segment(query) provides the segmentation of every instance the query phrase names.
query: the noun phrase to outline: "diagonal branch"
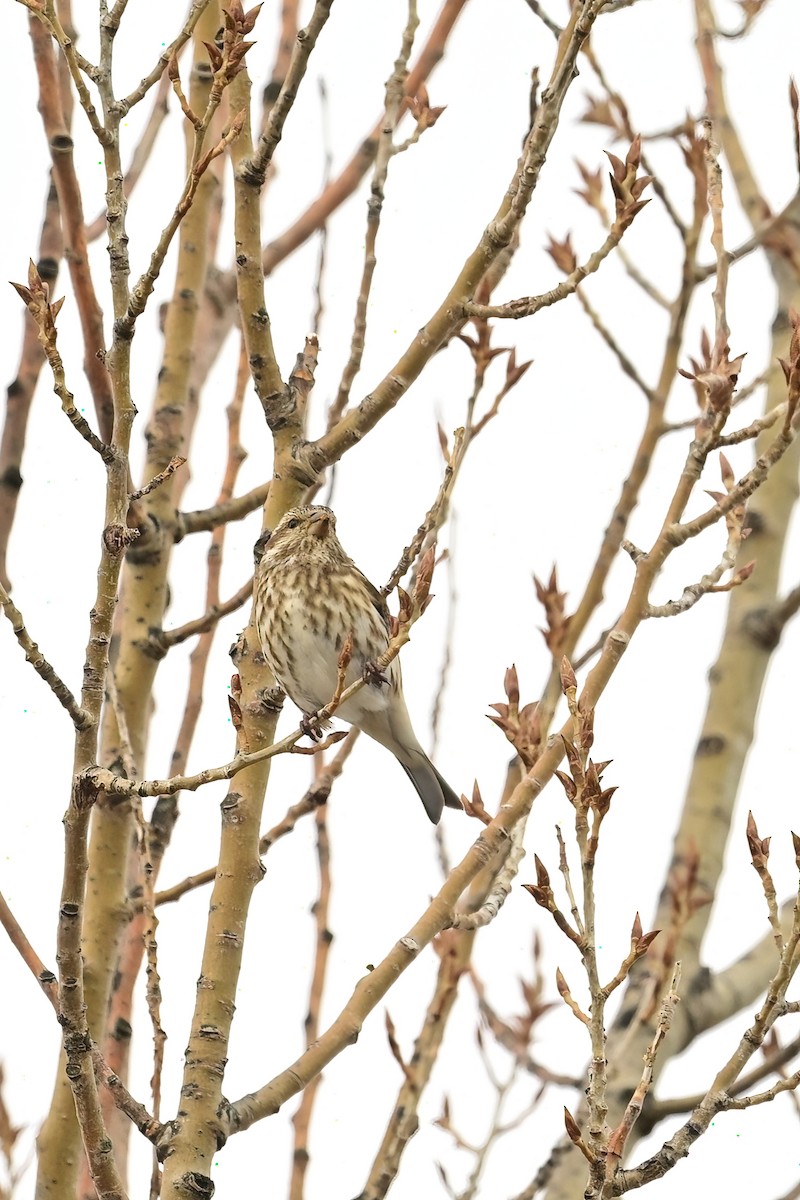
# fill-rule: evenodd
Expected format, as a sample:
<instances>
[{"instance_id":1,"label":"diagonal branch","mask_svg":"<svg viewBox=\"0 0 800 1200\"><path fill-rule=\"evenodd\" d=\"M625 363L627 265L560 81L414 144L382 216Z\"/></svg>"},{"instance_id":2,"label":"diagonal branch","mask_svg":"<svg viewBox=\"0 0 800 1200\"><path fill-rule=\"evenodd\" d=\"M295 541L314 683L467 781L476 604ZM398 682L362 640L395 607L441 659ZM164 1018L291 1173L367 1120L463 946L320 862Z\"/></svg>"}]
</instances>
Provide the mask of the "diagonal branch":
<instances>
[{"instance_id":1,"label":"diagonal branch","mask_svg":"<svg viewBox=\"0 0 800 1200\"><path fill-rule=\"evenodd\" d=\"M250 160L242 166L248 182L260 189L264 183L268 166L281 139L285 122L295 100L298 88L305 74L309 59L321 31L328 19L333 0L317 0L308 26L298 32L290 64L278 96L270 112L266 127Z\"/></svg>"},{"instance_id":2,"label":"diagonal branch","mask_svg":"<svg viewBox=\"0 0 800 1200\"><path fill-rule=\"evenodd\" d=\"M204 615L175 628L163 631L152 639L159 651L181 643L193 636L207 632L223 617L237 610L245 604L252 594L253 586L253 576L226 601L213 604Z\"/></svg>"},{"instance_id":3,"label":"diagonal branch","mask_svg":"<svg viewBox=\"0 0 800 1200\"><path fill-rule=\"evenodd\" d=\"M418 333L399 360L378 385L331 430L298 452L313 479L359 442L402 398L437 351L464 318L466 304L472 300L475 289L490 265L512 241L537 185L549 146L555 133L563 102L574 79L578 55L602 7L602 0L581 0L573 8L569 23L559 43L557 58L549 84L545 89L515 174L494 219L489 224L438 309Z\"/></svg>"},{"instance_id":4,"label":"diagonal branch","mask_svg":"<svg viewBox=\"0 0 800 1200\"><path fill-rule=\"evenodd\" d=\"M0 603L18 641L25 654L25 658L50 688L57 699L69 714L77 730L82 730L88 727L91 722L91 715L80 706L73 694L41 652L38 646L31 638L25 626L22 615L12 601L4 587L0 584Z\"/></svg>"},{"instance_id":5,"label":"diagonal branch","mask_svg":"<svg viewBox=\"0 0 800 1200\"><path fill-rule=\"evenodd\" d=\"M241 496L214 505L206 509L190 511L178 515L176 523L176 537L180 538L187 534L198 532L207 532L225 523L238 520L259 508L263 507L269 493L269 480Z\"/></svg>"},{"instance_id":6,"label":"diagonal branch","mask_svg":"<svg viewBox=\"0 0 800 1200\"><path fill-rule=\"evenodd\" d=\"M354 192L374 161L384 121L382 113L366 137L360 140L357 150L338 176L331 180L318 197L295 222L278 237L265 246L262 257L262 267L266 275L271 274L279 264L323 226L330 215ZM406 97L413 98L443 56L447 40L468 0L445 0L440 13L406 82Z\"/></svg>"},{"instance_id":7,"label":"diagonal branch","mask_svg":"<svg viewBox=\"0 0 800 1200\"><path fill-rule=\"evenodd\" d=\"M315 811L321 805L327 803L335 780L340 776L358 736L358 730L351 729L322 773L298 802L289 808L283 818L259 839L259 855L265 855L277 841L291 833L301 818ZM188 892L214 881L217 867L209 867L154 895L155 905L175 902Z\"/></svg>"}]
</instances>

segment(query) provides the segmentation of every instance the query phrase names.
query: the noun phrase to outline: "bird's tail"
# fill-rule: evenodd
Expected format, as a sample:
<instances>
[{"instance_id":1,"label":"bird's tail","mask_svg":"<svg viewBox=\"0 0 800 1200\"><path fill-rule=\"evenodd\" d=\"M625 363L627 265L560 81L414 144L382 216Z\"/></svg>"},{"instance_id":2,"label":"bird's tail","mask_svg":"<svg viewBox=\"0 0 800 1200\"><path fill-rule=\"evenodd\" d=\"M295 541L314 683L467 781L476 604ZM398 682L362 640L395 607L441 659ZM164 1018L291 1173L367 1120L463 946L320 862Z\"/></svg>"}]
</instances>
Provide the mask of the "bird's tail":
<instances>
[{"instance_id":1,"label":"bird's tail","mask_svg":"<svg viewBox=\"0 0 800 1200\"><path fill-rule=\"evenodd\" d=\"M462 809L462 802L423 752L419 752L405 754L408 761L399 760L415 788L432 823L438 823L445 805L452 808Z\"/></svg>"}]
</instances>

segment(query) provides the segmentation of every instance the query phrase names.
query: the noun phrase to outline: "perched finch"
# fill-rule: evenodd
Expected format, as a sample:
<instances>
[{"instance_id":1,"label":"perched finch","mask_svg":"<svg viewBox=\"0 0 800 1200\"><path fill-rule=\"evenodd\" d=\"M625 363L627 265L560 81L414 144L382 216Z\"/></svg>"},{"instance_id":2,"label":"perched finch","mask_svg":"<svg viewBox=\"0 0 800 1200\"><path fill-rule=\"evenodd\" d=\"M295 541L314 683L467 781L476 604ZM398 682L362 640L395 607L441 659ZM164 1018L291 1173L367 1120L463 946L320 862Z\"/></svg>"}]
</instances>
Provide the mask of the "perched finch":
<instances>
[{"instance_id":1,"label":"perched finch","mask_svg":"<svg viewBox=\"0 0 800 1200\"><path fill-rule=\"evenodd\" d=\"M289 509L272 533L264 532L256 544L257 565L254 588L255 622L265 657L282 689L308 715L331 700L337 685L339 655L348 636L352 633L352 653L345 677L346 686L365 674L370 681L339 708L335 714L375 739L393 753L411 780L431 821L438 823L444 805L461 809L461 802L424 753L414 733L404 699L399 661L395 657L381 677L373 666L389 644L389 614L383 597L346 555L336 535L334 512L320 505Z\"/></svg>"}]
</instances>

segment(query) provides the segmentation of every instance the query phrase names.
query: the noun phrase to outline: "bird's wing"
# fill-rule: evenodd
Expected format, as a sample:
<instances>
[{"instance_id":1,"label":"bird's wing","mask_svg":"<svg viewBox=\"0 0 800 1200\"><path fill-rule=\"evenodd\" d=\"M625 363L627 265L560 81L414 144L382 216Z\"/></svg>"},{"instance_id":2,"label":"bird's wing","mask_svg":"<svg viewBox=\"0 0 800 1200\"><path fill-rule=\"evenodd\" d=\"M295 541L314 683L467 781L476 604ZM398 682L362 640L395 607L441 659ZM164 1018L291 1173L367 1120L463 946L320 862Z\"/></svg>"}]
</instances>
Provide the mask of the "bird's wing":
<instances>
[{"instance_id":1,"label":"bird's wing","mask_svg":"<svg viewBox=\"0 0 800 1200\"><path fill-rule=\"evenodd\" d=\"M376 609L388 631L390 627L390 616L385 597L378 590L363 574L358 568L354 566L354 570L364 584L365 589L374 608Z\"/></svg>"}]
</instances>

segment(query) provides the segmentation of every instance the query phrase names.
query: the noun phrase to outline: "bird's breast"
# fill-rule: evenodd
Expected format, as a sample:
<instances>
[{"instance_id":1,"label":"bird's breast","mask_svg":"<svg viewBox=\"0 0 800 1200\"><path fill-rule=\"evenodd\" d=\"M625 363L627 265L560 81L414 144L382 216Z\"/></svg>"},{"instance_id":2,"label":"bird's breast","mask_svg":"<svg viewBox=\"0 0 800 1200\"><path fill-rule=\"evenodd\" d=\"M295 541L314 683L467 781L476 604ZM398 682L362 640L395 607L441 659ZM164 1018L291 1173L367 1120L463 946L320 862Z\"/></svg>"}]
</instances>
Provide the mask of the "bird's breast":
<instances>
[{"instance_id":1,"label":"bird's breast","mask_svg":"<svg viewBox=\"0 0 800 1200\"><path fill-rule=\"evenodd\" d=\"M330 700L337 686L339 657L348 634L352 634L353 648L345 679L347 686L361 676L367 662L374 662L388 646L388 632L364 588L348 574L342 578L316 570L307 572L286 569L256 606L256 621L265 656L276 677L293 702L306 712L315 711ZM357 724L360 711L381 711L387 707L392 686L368 684L338 711L341 718ZM387 673L392 679L396 663L392 663Z\"/></svg>"}]
</instances>

